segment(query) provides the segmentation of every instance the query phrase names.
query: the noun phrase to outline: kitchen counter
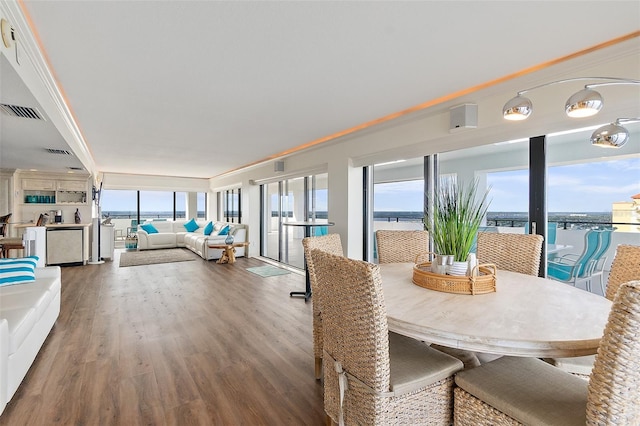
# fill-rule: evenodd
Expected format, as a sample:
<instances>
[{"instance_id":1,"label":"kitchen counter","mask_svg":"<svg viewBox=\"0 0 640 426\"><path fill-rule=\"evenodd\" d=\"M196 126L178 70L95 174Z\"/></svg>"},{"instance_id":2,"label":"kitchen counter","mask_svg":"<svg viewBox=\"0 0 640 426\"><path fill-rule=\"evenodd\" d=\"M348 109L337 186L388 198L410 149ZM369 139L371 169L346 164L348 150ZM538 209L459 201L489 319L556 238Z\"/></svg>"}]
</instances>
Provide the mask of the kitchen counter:
<instances>
[{"instance_id":1,"label":"kitchen counter","mask_svg":"<svg viewBox=\"0 0 640 426\"><path fill-rule=\"evenodd\" d=\"M78 224L72 223L49 223L43 226L46 228L81 228L79 227L87 228L91 226L91 223L82 223ZM21 228L36 227L34 222L29 223L25 223L15 224L17 223L10 224L14 226L14 228Z\"/></svg>"},{"instance_id":2,"label":"kitchen counter","mask_svg":"<svg viewBox=\"0 0 640 426\"><path fill-rule=\"evenodd\" d=\"M79 227L87 228L91 226L91 223L82 223L78 224L72 223L50 223L45 225L46 228L81 228Z\"/></svg>"}]
</instances>

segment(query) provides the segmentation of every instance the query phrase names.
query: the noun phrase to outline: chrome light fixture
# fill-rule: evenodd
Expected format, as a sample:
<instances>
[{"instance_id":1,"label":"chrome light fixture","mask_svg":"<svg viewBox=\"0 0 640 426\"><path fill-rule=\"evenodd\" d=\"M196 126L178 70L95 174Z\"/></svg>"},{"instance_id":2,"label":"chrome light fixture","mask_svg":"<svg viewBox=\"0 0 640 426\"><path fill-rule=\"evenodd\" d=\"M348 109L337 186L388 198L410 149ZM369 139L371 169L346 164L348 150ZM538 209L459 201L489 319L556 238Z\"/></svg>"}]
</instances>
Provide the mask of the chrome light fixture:
<instances>
[{"instance_id":1,"label":"chrome light fixture","mask_svg":"<svg viewBox=\"0 0 640 426\"><path fill-rule=\"evenodd\" d=\"M620 118L616 120L616 122L605 125L595 130L590 138L592 145L608 148L619 148L625 145L629 139L629 133L627 129L621 125L621 123L638 122L640 118L635 118L631 119L627 118Z\"/></svg>"},{"instance_id":2,"label":"chrome light fixture","mask_svg":"<svg viewBox=\"0 0 640 426\"><path fill-rule=\"evenodd\" d=\"M517 92L517 95L506 103L503 108L503 117L508 120L515 121L523 120L529 117L533 109L532 102L527 98L522 95L535 89L568 82L586 80L601 80L603 82L588 84L581 90L570 97L565 104L565 112L570 117L588 117L597 114L603 106L604 102L602 96L596 91L591 89L596 87L625 84L640 85L640 80L634 80L621 78L601 77L578 77L547 83Z\"/></svg>"},{"instance_id":3,"label":"chrome light fixture","mask_svg":"<svg viewBox=\"0 0 640 426\"><path fill-rule=\"evenodd\" d=\"M503 108L503 115L505 119L513 121L519 121L524 120L529 117L532 111L533 106L531 101L527 98L519 94L507 102Z\"/></svg>"},{"instance_id":4,"label":"chrome light fixture","mask_svg":"<svg viewBox=\"0 0 640 426\"><path fill-rule=\"evenodd\" d=\"M592 116L598 113L603 106L604 102L600 93L589 88L581 90L570 97L565 104L565 111L568 116L574 118L579 118Z\"/></svg>"}]
</instances>

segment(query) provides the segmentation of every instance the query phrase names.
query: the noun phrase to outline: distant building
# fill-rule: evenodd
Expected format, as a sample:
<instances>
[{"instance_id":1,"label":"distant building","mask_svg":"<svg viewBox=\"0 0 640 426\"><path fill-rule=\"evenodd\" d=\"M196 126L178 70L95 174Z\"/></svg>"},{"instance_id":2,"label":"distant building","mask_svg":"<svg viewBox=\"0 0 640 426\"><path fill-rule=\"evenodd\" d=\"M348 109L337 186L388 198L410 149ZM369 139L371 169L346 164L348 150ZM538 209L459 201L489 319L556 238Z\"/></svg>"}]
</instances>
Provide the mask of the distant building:
<instances>
[{"instance_id":1,"label":"distant building","mask_svg":"<svg viewBox=\"0 0 640 426\"><path fill-rule=\"evenodd\" d=\"M640 194L637 194L631 197L632 201L626 202L616 202L612 204L612 222L617 223L628 223L632 225L613 225L617 228L616 231L625 232L640 232Z\"/></svg>"}]
</instances>

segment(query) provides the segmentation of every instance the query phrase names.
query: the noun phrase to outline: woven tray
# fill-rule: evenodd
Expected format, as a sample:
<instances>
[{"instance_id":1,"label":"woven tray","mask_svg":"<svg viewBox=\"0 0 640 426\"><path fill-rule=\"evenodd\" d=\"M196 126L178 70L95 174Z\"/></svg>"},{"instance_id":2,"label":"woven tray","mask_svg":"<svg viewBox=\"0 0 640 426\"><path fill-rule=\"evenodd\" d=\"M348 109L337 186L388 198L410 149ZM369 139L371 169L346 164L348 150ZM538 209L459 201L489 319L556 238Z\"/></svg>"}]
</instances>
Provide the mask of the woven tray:
<instances>
[{"instance_id":1,"label":"woven tray","mask_svg":"<svg viewBox=\"0 0 640 426\"><path fill-rule=\"evenodd\" d=\"M496 273L497 267L493 264L484 264L475 267L473 276L464 276L442 275L431 272L431 262L416 264L413 269L413 283L427 289L449 293L474 295L490 293L496 291Z\"/></svg>"}]
</instances>

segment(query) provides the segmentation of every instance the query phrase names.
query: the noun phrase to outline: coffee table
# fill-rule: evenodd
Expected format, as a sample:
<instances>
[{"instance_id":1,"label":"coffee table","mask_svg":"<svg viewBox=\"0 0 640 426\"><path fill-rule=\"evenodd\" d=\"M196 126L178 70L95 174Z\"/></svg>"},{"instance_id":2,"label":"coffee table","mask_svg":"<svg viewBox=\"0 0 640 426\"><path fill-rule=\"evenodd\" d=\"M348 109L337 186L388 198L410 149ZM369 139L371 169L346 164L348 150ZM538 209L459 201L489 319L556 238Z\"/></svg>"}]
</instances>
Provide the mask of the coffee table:
<instances>
[{"instance_id":1,"label":"coffee table","mask_svg":"<svg viewBox=\"0 0 640 426\"><path fill-rule=\"evenodd\" d=\"M235 255L236 247L246 247L250 244L247 242L230 243L229 245L225 243L221 244L207 244L208 248L215 249L220 249L224 250L223 254L220 259L217 260L216 263L221 264L231 264L235 263L236 259Z\"/></svg>"}]
</instances>

